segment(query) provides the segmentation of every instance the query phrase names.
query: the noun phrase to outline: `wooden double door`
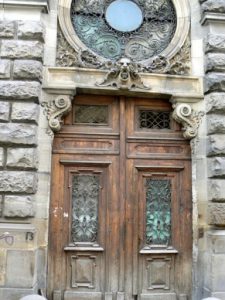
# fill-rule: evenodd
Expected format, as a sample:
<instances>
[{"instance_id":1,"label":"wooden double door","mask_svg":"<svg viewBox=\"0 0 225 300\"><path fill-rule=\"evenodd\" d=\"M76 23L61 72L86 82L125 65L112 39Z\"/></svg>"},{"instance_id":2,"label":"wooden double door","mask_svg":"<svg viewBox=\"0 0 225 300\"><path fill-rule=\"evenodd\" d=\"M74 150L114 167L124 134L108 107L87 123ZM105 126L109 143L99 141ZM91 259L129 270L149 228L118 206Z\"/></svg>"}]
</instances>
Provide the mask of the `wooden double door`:
<instances>
[{"instance_id":1,"label":"wooden double door","mask_svg":"<svg viewBox=\"0 0 225 300\"><path fill-rule=\"evenodd\" d=\"M53 148L52 187L50 210L48 289L48 299L59 300L184 300L191 299L192 236L190 148L188 142L184 140L179 127L171 118L171 107L168 100L86 95L75 96L71 113L65 120L63 129L55 135Z\"/></svg>"}]
</instances>

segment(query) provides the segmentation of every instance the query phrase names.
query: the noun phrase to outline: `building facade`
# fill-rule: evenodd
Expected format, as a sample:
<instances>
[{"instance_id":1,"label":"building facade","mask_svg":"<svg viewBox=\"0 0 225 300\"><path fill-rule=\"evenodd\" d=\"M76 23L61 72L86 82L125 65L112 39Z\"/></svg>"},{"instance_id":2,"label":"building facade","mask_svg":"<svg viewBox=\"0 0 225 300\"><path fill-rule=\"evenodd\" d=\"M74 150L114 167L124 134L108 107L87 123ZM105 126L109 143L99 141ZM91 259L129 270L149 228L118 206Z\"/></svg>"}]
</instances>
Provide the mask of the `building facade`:
<instances>
[{"instance_id":1,"label":"building facade","mask_svg":"<svg viewBox=\"0 0 225 300\"><path fill-rule=\"evenodd\" d=\"M67 0L0 0L0 230L0 300L17 300L23 296L36 293L47 296L49 300L76 300L81 299L132 300L198 300L211 296L225 300L225 62L225 0L162 0L158 1L126 0L105 1Z\"/></svg>"}]
</instances>

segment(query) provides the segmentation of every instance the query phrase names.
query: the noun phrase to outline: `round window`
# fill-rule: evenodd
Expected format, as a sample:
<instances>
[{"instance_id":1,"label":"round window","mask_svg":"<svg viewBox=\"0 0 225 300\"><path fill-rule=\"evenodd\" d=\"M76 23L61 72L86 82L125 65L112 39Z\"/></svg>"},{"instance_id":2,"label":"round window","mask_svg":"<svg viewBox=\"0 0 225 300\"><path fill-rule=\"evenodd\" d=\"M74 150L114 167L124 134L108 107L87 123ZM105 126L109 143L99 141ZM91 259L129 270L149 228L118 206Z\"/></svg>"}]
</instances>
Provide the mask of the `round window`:
<instances>
[{"instance_id":1,"label":"round window","mask_svg":"<svg viewBox=\"0 0 225 300\"><path fill-rule=\"evenodd\" d=\"M90 0L72 0L71 9L71 18L74 30L83 44L97 54L107 59L117 60L123 57L127 57L136 61L143 61L160 54L164 50L166 49L173 37L177 26L177 22L175 10L172 0Z\"/></svg>"}]
</instances>

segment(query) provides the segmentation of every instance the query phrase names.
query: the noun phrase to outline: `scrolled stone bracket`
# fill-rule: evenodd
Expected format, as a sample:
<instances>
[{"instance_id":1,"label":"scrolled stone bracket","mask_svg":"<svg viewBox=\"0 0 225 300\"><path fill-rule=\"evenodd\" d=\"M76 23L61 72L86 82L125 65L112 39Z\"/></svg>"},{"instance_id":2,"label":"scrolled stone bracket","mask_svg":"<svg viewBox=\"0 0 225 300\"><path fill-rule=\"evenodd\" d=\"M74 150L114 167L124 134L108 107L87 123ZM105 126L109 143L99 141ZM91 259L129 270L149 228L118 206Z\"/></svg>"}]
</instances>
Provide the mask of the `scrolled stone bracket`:
<instances>
[{"instance_id":1,"label":"scrolled stone bracket","mask_svg":"<svg viewBox=\"0 0 225 300\"><path fill-rule=\"evenodd\" d=\"M49 128L50 128L52 132L57 132L61 129L63 120L62 121L62 117L69 113L70 109L71 111L72 103L71 105L72 100L72 96L66 95L58 95L57 98L50 102L43 102L42 105L44 109L44 113L46 116L48 120Z\"/></svg>"},{"instance_id":2,"label":"scrolled stone bracket","mask_svg":"<svg viewBox=\"0 0 225 300\"><path fill-rule=\"evenodd\" d=\"M172 114L173 119L182 125L183 129L183 134L184 138L189 139L189 140L194 138L197 136L198 130L199 127L203 116L204 116L204 112L200 111L194 111L190 104L183 103L176 103L172 105L174 110Z\"/></svg>"}]
</instances>

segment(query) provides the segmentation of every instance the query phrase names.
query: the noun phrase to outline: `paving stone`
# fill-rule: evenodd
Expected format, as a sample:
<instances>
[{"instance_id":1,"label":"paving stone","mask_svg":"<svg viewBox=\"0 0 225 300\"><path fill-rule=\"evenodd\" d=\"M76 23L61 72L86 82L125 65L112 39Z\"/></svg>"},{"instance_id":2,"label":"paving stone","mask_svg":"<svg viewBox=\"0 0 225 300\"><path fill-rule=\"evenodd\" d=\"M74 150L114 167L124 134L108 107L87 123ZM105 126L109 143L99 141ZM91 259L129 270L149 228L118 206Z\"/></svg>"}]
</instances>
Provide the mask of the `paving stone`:
<instances>
[{"instance_id":1,"label":"paving stone","mask_svg":"<svg viewBox=\"0 0 225 300\"><path fill-rule=\"evenodd\" d=\"M7 151L7 164L6 162L7 167L19 168L26 169L37 169L38 163L37 149L31 148L8 148Z\"/></svg>"},{"instance_id":2,"label":"paving stone","mask_svg":"<svg viewBox=\"0 0 225 300\"><path fill-rule=\"evenodd\" d=\"M209 158L208 161L208 176L211 177L225 177L225 157L217 157L215 158Z\"/></svg>"},{"instance_id":3,"label":"paving stone","mask_svg":"<svg viewBox=\"0 0 225 300\"><path fill-rule=\"evenodd\" d=\"M225 155L225 135L221 134L215 134L208 137L208 144L207 146L208 150L208 154L209 156L214 155L214 156L221 155Z\"/></svg>"},{"instance_id":4,"label":"paving stone","mask_svg":"<svg viewBox=\"0 0 225 300\"><path fill-rule=\"evenodd\" d=\"M206 108L206 109L208 113L215 113L213 112L225 113L225 93L212 93L205 96Z\"/></svg>"},{"instance_id":5,"label":"paving stone","mask_svg":"<svg viewBox=\"0 0 225 300\"><path fill-rule=\"evenodd\" d=\"M4 162L4 150L1 146L0 148L0 167L2 167Z\"/></svg>"},{"instance_id":6,"label":"paving stone","mask_svg":"<svg viewBox=\"0 0 225 300\"><path fill-rule=\"evenodd\" d=\"M1 38L5 37L10 38L8 37L13 37L15 32L15 27L13 22L12 21L8 21L4 20L6 21L0 21L0 36Z\"/></svg>"},{"instance_id":7,"label":"paving stone","mask_svg":"<svg viewBox=\"0 0 225 300\"><path fill-rule=\"evenodd\" d=\"M214 115L209 115L207 116L208 132L209 134L218 133L225 133L225 115L221 115L212 114Z\"/></svg>"},{"instance_id":8,"label":"paving stone","mask_svg":"<svg viewBox=\"0 0 225 300\"><path fill-rule=\"evenodd\" d=\"M10 78L10 60L4 59L0 59L0 79L6 79Z\"/></svg>"},{"instance_id":9,"label":"paving stone","mask_svg":"<svg viewBox=\"0 0 225 300\"><path fill-rule=\"evenodd\" d=\"M207 52L211 51L212 52L225 52L225 34L208 34L205 43L205 51Z\"/></svg>"},{"instance_id":10,"label":"paving stone","mask_svg":"<svg viewBox=\"0 0 225 300\"><path fill-rule=\"evenodd\" d=\"M36 192L37 188L37 174L34 172L27 172L23 171L19 172L15 171L0 171L0 192L21 193L31 194Z\"/></svg>"},{"instance_id":11,"label":"paving stone","mask_svg":"<svg viewBox=\"0 0 225 300\"><path fill-rule=\"evenodd\" d=\"M21 103L13 103L12 108L11 120L13 121L17 121L32 122L38 123L39 111L39 105L38 105L34 103L25 103L27 104Z\"/></svg>"},{"instance_id":12,"label":"paving stone","mask_svg":"<svg viewBox=\"0 0 225 300\"><path fill-rule=\"evenodd\" d=\"M10 104L8 102L4 102L0 101L0 121L7 121L9 120L10 108Z\"/></svg>"},{"instance_id":13,"label":"paving stone","mask_svg":"<svg viewBox=\"0 0 225 300\"><path fill-rule=\"evenodd\" d=\"M206 57L206 63L205 67L206 71L224 72L225 70L225 54L223 53L208 53Z\"/></svg>"},{"instance_id":14,"label":"paving stone","mask_svg":"<svg viewBox=\"0 0 225 300\"><path fill-rule=\"evenodd\" d=\"M209 1L205 1L202 5L201 8L203 12L208 12L221 13L225 13L225 0L207 0Z\"/></svg>"},{"instance_id":15,"label":"paving stone","mask_svg":"<svg viewBox=\"0 0 225 300\"><path fill-rule=\"evenodd\" d=\"M225 203L220 203L210 202L208 208L208 220L210 225L217 225L224 226L225 224Z\"/></svg>"},{"instance_id":16,"label":"paving stone","mask_svg":"<svg viewBox=\"0 0 225 300\"><path fill-rule=\"evenodd\" d=\"M45 32L43 24L39 21L18 21L18 37L21 39L33 39L42 40L43 42L44 38Z\"/></svg>"},{"instance_id":17,"label":"paving stone","mask_svg":"<svg viewBox=\"0 0 225 300\"><path fill-rule=\"evenodd\" d=\"M10 144L15 144L32 145L36 145L37 143L37 127L36 125L24 124L6 123L2 123L1 125L0 123L0 142Z\"/></svg>"},{"instance_id":18,"label":"paving stone","mask_svg":"<svg viewBox=\"0 0 225 300\"><path fill-rule=\"evenodd\" d=\"M225 195L224 190L225 184L225 180L221 179L212 179L208 181L208 188L209 200L214 201L220 202L224 202L225 200Z\"/></svg>"},{"instance_id":19,"label":"paving stone","mask_svg":"<svg viewBox=\"0 0 225 300\"><path fill-rule=\"evenodd\" d=\"M41 80L42 78L42 63L38 61L32 60L15 60L14 65L14 70L13 75L15 79L30 79L35 80L33 79Z\"/></svg>"},{"instance_id":20,"label":"paving stone","mask_svg":"<svg viewBox=\"0 0 225 300\"><path fill-rule=\"evenodd\" d=\"M40 83L33 81L28 82L18 81L6 81L2 80L1 82L0 80L0 97L18 100L20 99L23 100L37 100L39 96L40 92Z\"/></svg>"},{"instance_id":21,"label":"paving stone","mask_svg":"<svg viewBox=\"0 0 225 300\"><path fill-rule=\"evenodd\" d=\"M35 253L32 251L8 250L7 260L7 264L6 281L7 287L22 288L32 288L34 283L35 259Z\"/></svg>"},{"instance_id":22,"label":"paving stone","mask_svg":"<svg viewBox=\"0 0 225 300\"><path fill-rule=\"evenodd\" d=\"M219 91L224 92L225 90L225 77L223 73L210 73L205 76L205 92L217 92Z\"/></svg>"},{"instance_id":23,"label":"paving stone","mask_svg":"<svg viewBox=\"0 0 225 300\"><path fill-rule=\"evenodd\" d=\"M16 59L20 58L29 59L42 59L43 55L43 45L41 42L37 41L31 41L11 40L2 40L1 53L1 55L4 59L4 57Z\"/></svg>"},{"instance_id":24,"label":"paving stone","mask_svg":"<svg viewBox=\"0 0 225 300\"><path fill-rule=\"evenodd\" d=\"M6 217L13 217L22 218L33 217L35 213L34 208L34 202L32 197L28 196L5 196L4 204L4 208L3 215Z\"/></svg>"}]
</instances>

